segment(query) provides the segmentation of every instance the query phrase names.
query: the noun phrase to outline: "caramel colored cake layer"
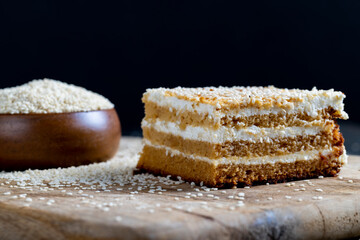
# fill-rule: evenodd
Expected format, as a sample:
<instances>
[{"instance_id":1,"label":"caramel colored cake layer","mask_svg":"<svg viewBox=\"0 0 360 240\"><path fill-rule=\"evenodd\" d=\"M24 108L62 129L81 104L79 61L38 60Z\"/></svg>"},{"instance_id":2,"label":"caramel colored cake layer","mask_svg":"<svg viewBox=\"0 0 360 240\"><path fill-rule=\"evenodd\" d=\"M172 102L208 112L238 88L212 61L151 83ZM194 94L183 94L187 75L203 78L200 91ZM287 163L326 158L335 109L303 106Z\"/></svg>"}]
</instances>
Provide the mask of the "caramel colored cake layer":
<instances>
[{"instance_id":1,"label":"caramel colored cake layer","mask_svg":"<svg viewBox=\"0 0 360 240\"><path fill-rule=\"evenodd\" d=\"M196 140L183 139L183 137L157 131L153 129L143 128L143 137L150 140L155 144L170 147L188 154L194 154L210 158L229 157L235 156L240 157L256 157L269 155L271 156L288 154L300 151L305 151L324 147L336 144L337 140L333 136L333 134L321 132L317 135L310 135L304 136L300 135L293 137L276 138L271 140L271 142L251 142L242 140L236 141L227 141L221 144L219 143L213 143ZM339 132L334 128L335 134Z\"/></svg>"},{"instance_id":2,"label":"caramel colored cake layer","mask_svg":"<svg viewBox=\"0 0 360 240\"><path fill-rule=\"evenodd\" d=\"M227 115L217 118L209 117L209 114L201 114L197 112L189 111L178 112L174 114L175 109L167 107L160 106L153 102L146 102L145 115L145 119L151 121L151 119L156 119L173 122L178 122L181 118L180 127L184 129L188 125L200 126L210 128L216 129L222 126L241 128L248 127L254 125L260 127L294 126L304 126L309 125L309 122L324 119L333 119L339 117L339 112L330 107L326 109L319 110L318 115L314 116L310 116L306 113L296 113L288 114L285 110L277 113L270 113L261 115L241 116Z\"/></svg>"},{"instance_id":3,"label":"caramel colored cake layer","mask_svg":"<svg viewBox=\"0 0 360 240\"><path fill-rule=\"evenodd\" d=\"M198 183L202 182L210 186L229 186L239 184L254 184L264 182L278 182L294 179L315 177L320 175L332 176L338 173L342 165L346 163L346 157L343 138L335 119L347 119L343 104L344 94L331 90L316 90L280 89L273 87L256 87L180 88L170 89L160 88L147 90L142 99L145 104L145 117L142 122L144 141L144 147L138 165L140 170L162 175L180 176L186 180Z\"/></svg>"},{"instance_id":4,"label":"caramel colored cake layer","mask_svg":"<svg viewBox=\"0 0 360 240\"><path fill-rule=\"evenodd\" d=\"M248 164L240 163L235 164L229 163L225 163L209 162L180 154L172 154L163 149L145 145L140 159L138 164L138 168L159 175L168 176L166 175L180 176L185 180L197 183L203 182L207 186L217 187L232 186L239 184L251 185L268 182L274 183L298 179L312 178L320 175L325 176L334 176L340 171L340 167L344 164L343 160L339 158L343 153L343 147L335 147L331 153L324 156L319 152L313 159L300 159L293 162L285 162Z\"/></svg>"}]
</instances>

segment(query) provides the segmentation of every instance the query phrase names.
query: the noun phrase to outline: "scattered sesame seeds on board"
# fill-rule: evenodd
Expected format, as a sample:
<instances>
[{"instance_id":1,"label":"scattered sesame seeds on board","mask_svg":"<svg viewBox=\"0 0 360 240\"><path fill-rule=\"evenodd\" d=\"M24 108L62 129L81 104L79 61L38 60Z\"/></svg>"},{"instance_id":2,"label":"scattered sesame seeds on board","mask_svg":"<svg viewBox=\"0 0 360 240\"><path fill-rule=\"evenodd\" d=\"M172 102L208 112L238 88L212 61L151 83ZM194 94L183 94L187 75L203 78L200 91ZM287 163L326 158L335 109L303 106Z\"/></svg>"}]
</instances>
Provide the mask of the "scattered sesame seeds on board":
<instances>
[{"instance_id":1,"label":"scattered sesame seeds on board","mask_svg":"<svg viewBox=\"0 0 360 240\"><path fill-rule=\"evenodd\" d=\"M320 205L323 209L328 203L339 204L341 210L342 201L352 201L351 197L357 192L360 197L360 178L356 167L353 174L352 169L345 167L342 172L341 178L318 178L304 181L254 186L250 188L218 189L183 181L180 177L175 181L167 177L154 176L150 174L133 174L138 158L138 153L142 146L141 139L124 137L121 142L121 148L117 155L109 161L90 165L63 169L29 170L22 172L0 172L0 215L3 204L8 204L33 211L38 210L65 215L99 223L108 222L115 225L128 224L133 221L150 223L161 221L178 221L183 218L195 223L200 220L195 216L207 216L214 219L228 216L240 218L256 212L287 208L307 211L308 206ZM204 218L200 221L208 221Z\"/></svg>"}]
</instances>

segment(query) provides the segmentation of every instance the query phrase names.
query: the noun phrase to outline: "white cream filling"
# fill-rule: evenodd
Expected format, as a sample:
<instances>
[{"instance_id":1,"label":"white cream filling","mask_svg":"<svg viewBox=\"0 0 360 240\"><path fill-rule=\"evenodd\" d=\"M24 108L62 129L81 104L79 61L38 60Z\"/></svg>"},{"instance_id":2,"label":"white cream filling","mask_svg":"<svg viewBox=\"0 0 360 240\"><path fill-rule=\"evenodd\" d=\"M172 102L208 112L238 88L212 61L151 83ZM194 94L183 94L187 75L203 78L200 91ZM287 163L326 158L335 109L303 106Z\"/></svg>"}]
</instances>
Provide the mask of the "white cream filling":
<instances>
[{"instance_id":1,"label":"white cream filling","mask_svg":"<svg viewBox=\"0 0 360 240\"><path fill-rule=\"evenodd\" d=\"M289 103L285 108L274 107L269 109L260 109L251 107L249 108L235 109L222 114L220 103L216 106L209 104L199 103L188 101L171 96L165 96L160 92L147 92L147 100L163 107L167 107L176 112L184 112L186 111L195 112L199 114L207 115L212 118L216 119L220 119L225 116L234 117L246 117L256 115L266 115L271 113L275 114L282 113L292 114L305 113L312 117L318 116L320 110L322 110L331 107L336 110L340 111L341 117L348 120L348 116L344 109L343 96L335 93L332 95L325 98L321 95L319 96L305 97L302 102Z\"/></svg>"},{"instance_id":2,"label":"white cream filling","mask_svg":"<svg viewBox=\"0 0 360 240\"><path fill-rule=\"evenodd\" d=\"M144 139L145 144L158 149L166 149L166 154L170 156L179 155L183 157L191 158L195 160L205 161L211 163L215 165L222 164L241 164L250 165L265 164L286 163L292 163L296 161L308 161L319 158L319 154L326 156L332 153L333 149L329 148L317 150L305 151L298 152L291 154L282 155L274 156L250 157L240 157L224 158L226 157L215 159L211 159L206 157L198 156L191 154L186 154L177 150L162 145L158 145L152 144L148 139ZM340 162L346 162L346 154L344 153L340 158Z\"/></svg>"},{"instance_id":3,"label":"white cream filling","mask_svg":"<svg viewBox=\"0 0 360 240\"><path fill-rule=\"evenodd\" d=\"M343 165L348 163L348 155L347 157L345 146L344 149L343 153L339 158L341 164L343 164Z\"/></svg>"},{"instance_id":4,"label":"white cream filling","mask_svg":"<svg viewBox=\"0 0 360 240\"><path fill-rule=\"evenodd\" d=\"M229 141L237 141L241 140L253 142L272 142L272 139L290 137L310 135L316 135L325 130L332 125L326 125L326 121L316 126L302 127L289 127L279 126L275 128L261 128L254 125L243 129L238 129L222 126L216 130L209 129L198 126L187 125L185 129L181 129L177 123L166 121L161 121L157 119L153 122L149 122L145 120L142 121L142 128L152 128L159 132L180 136L185 139L196 140L213 143L223 143Z\"/></svg>"}]
</instances>

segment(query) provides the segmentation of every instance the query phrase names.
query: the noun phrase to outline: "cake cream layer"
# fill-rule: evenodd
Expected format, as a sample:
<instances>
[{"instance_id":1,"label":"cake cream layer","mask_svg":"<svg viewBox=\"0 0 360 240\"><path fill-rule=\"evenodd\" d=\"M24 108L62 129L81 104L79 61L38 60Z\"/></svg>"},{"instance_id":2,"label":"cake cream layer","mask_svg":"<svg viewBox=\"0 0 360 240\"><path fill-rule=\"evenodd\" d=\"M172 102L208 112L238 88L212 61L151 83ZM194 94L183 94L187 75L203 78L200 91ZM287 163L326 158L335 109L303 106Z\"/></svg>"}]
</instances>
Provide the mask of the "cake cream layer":
<instances>
[{"instance_id":1,"label":"cake cream layer","mask_svg":"<svg viewBox=\"0 0 360 240\"><path fill-rule=\"evenodd\" d=\"M172 148L166 146L153 144L153 143L146 139L144 141L146 147L159 150L165 151L167 156L179 155L179 156L193 159L197 161L204 161L215 165L216 166L220 164L235 164L254 165L263 164L274 164L279 162L284 163L292 163L298 161L305 161L313 159L319 156L326 157L341 149L341 154L339 154L339 162L344 165L347 161L347 157L343 146L339 147L335 146L331 147L306 151L302 151L290 154L273 156L251 157L241 157L237 156L229 157L224 157L213 159L193 154L187 154Z\"/></svg>"},{"instance_id":2,"label":"cake cream layer","mask_svg":"<svg viewBox=\"0 0 360 240\"><path fill-rule=\"evenodd\" d=\"M165 107L177 112L183 112L188 111L206 115L210 118L216 119L220 119L225 116L233 116L238 118L259 115L264 115L272 113L277 114L284 111L288 114L292 114L303 113L314 118L318 116L320 110L331 108L336 112L339 118L347 119L348 115L344 111L343 99L346 97L343 93L332 90L320 90L314 89L310 90L286 89L280 89L273 87L234 87L230 88L224 87L214 88L210 87L202 88L182 88L169 89L161 88L147 90L143 97L144 102L152 102L160 106Z\"/></svg>"},{"instance_id":3,"label":"cake cream layer","mask_svg":"<svg viewBox=\"0 0 360 240\"><path fill-rule=\"evenodd\" d=\"M281 157L280 160L274 159L274 162L265 163L253 161L249 164L229 162L220 162L215 163L213 160L209 161L204 158L201 159L180 153L172 151L160 146L145 145L137 166L138 169L165 176L170 175L175 176L180 176L186 181L205 184L207 186L214 186L219 187L236 185L241 184L249 185L267 182L280 182L297 179L316 177L320 175L325 176L334 176L339 172L341 167L346 161L346 156L343 147L335 147L332 149L326 149L307 153L300 153L285 158Z\"/></svg>"},{"instance_id":4,"label":"cake cream layer","mask_svg":"<svg viewBox=\"0 0 360 240\"><path fill-rule=\"evenodd\" d=\"M334 121L329 120L321 121L313 121L311 126L305 127L296 127L298 126L291 127L279 126L275 128L262 128L254 125L250 127L239 129L223 126L215 130L201 127L188 125L183 128L178 124L173 122L163 121L155 119L148 120L144 119L142 122L142 129L151 128L157 131L181 137L185 139L196 140L213 143L222 143L236 141L261 142L267 142L271 143L272 139L279 138L295 137L298 136L317 135L323 132L331 132L335 125Z\"/></svg>"},{"instance_id":5,"label":"cake cream layer","mask_svg":"<svg viewBox=\"0 0 360 240\"><path fill-rule=\"evenodd\" d=\"M286 110L282 109L263 110L254 115L232 115L232 113L224 114L220 114L216 117L213 117L207 114L200 113L195 110L191 111L181 111L172 107L159 105L154 102L145 102L145 111L146 117L144 118L148 120L155 119L159 119L163 121L168 121L178 123L182 128L188 125L201 126L203 127L216 129L222 126L241 128L248 127L254 125L260 127L294 126L307 126L312 121L324 119L335 119L341 117L340 113L331 107L324 109L319 109L317 115L313 117L305 113L301 112L288 113Z\"/></svg>"}]
</instances>

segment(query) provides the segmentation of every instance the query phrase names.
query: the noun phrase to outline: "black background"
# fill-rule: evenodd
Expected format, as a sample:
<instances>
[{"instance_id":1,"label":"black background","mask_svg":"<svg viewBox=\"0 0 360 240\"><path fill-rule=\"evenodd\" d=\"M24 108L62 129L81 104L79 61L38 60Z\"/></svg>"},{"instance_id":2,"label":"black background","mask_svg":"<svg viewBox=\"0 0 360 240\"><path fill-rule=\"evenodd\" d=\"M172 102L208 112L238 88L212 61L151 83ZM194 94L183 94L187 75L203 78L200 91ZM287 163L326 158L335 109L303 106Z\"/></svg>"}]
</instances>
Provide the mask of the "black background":
<instances>
[{"instance_id":1,"label":"black background","mask_svg":"<svg viewBox=\"0 0 360 240\"><path fill-rule=\"evenodd\" d=\"M360 54L360 1L235 1L151 1L147 0L94 1L59 1L1 1L0 6L0 60L0 88L18 85L36 79L47 77L82 86L105 96L115 104L120 117L125 135L139 132L141 119L144 115L141 97L146 88L155 87L195 86L272 85L279 87L311 89L314 85L321 89L333 88L346 94L346 109L354 127L360 120L359 104Z\"/></svg>"}]
</instances>

